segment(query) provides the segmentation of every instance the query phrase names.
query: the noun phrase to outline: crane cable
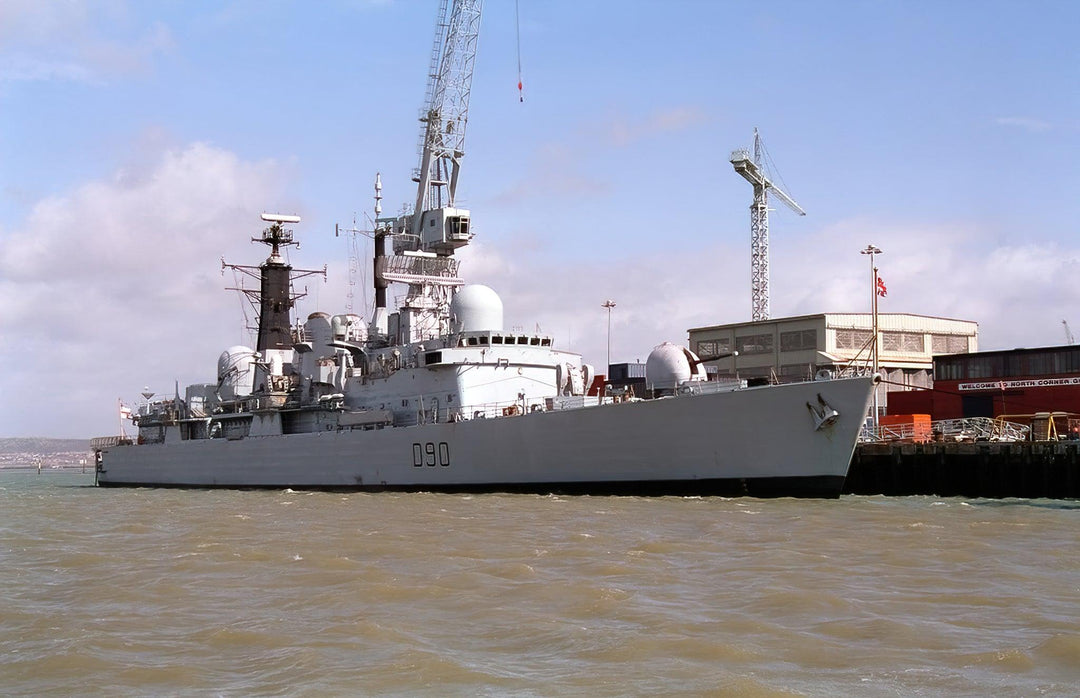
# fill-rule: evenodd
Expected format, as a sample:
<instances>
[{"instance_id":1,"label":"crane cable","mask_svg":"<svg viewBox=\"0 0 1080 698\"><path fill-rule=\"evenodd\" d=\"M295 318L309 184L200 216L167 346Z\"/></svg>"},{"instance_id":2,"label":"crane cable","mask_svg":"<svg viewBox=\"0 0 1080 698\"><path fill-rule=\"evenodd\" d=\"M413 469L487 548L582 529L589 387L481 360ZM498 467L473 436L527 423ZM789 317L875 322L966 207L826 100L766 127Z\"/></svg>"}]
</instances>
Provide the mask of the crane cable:
<instances>
[{"instance_id":1,"label":"crane cable","mask_svg":"<svg viewBox=\"0 0 1080 698\"><path fill-rule=\"evenodd\" d=\"M523 86L521 62L520 22L519 11L519 0L515 0L515 16L517 47L517 58L518 78L519 102L523 103Z\"/></svg>"}]
</instances>

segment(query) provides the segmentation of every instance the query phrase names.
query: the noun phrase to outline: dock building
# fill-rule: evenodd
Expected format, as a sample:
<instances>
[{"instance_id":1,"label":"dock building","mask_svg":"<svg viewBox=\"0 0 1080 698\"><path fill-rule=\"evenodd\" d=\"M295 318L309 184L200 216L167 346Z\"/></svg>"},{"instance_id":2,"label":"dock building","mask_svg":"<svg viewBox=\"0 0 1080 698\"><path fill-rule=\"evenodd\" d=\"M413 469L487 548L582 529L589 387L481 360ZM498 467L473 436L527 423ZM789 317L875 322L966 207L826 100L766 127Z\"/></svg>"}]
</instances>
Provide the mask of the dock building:
<instances>
[{"instance_id":1,"label":"dock building","mask_svg":"<svg viewBox=\"0 0 1080 698\"><path fill-rule=\"evenodd\" d=\"M868 370L872 365L873 316L869 313L822 313L816 314L692 328L688 330L690 348L705 360L711 376L714 370L717 378L766 379L782 382L806 380L823 371L839 374ZM890 393L931 387L934 383L934 355L976 352L978 348L978 324L972 321L899 313L878 313L879 368L887 382L879 386L879 411L886 412Z\"/></svg>"},{"instance_id":2,"label":"dock building","mask_svg":"<svg viewBox=\"0 0 1080 698\"><path fill-rule=\"evenodd\" d=\"M934 357L934 391L911 392L896 398L890 412L897 414L926 413L936 420L969 417L996 417L1004 415L1026 415L1038 412L1053 412L1080 413L1080 346L1066 345L1060 346L965 353Z\"/></svg>"}]
</instances>

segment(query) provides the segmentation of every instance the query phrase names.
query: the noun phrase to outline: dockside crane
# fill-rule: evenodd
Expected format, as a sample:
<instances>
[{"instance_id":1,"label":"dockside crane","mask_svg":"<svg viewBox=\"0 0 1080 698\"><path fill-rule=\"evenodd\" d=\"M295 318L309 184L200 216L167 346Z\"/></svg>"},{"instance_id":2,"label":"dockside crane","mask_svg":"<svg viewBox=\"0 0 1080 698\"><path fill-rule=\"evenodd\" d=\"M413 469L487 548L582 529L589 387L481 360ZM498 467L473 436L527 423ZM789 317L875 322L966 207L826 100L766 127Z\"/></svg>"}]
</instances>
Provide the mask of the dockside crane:
<instances>
[{"instance_id":1,"label":"dockside crane","mask_svg":"<svg viewBox=\"0 0 1080 698\"><path fill-rule=\"evenodd\" d=\"M425 97L425 107L420 119L423 125L419 147L420 163L412 178L419 184L414 213L418 217L427 210L454 206L464 143L483 0L454 0L447 17L447 0L442 0ZM419 227L419 219L413 225Z\"/></svg>"},{"instance_id":2,"label":"dockside crane","mask_svg":"<svg viewBox=\"0 0 1080 698\"><path fill-rule=\"evenodd\" d=\"M750 207L751 215L751 275L752 321L768 320L770 316L768 203L768 197L770 191L782 202L800 216L806 215L804 210L787 194L770 180L765 172L762 161L763 148L758 131L755 127L753 153L745 149L735 150L729 159L737 172L753 186L753 201Z\"/></svg>"},{"instance_id":3,"label":"dockside crane","mask_svg":"<svg viewBox=\"0 0 1080 698\"><path fill-rule=\"evenodd\" d=\"M459 180L482 9L482 0L440 0L424 103L420 116L419 165L412 175L417 187L414 207L393 218L376 218L374 237L374 266L375 308L371 333L390 342L410 343L437 336L448 331L446 309L456 289L462 285L454 252L472 239L469 210L456 207L456 193ZM393 324L387 310L386 289L391 282L407 284L409 289ZM386 254L386 238L393 239L393 255ZM377 203L381 198L381 182L377 182Z\"/></svg>"}]
</instances>

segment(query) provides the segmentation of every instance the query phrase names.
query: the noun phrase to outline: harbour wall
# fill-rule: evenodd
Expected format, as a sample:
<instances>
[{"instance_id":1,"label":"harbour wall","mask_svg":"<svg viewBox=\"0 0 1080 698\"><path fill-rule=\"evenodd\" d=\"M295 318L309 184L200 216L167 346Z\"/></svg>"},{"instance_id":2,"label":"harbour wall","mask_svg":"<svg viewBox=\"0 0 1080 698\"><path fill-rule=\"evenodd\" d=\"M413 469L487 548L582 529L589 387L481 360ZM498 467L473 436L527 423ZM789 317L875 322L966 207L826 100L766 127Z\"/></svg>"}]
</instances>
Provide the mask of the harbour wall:
<instances>
[{"instance_id":1,"label":"harbour wall","mask_svg":"<svg viewBox=\"0 0 1080 698\"><path fill-rule=\"evenodd\" d=\"M1080 498L1080 441L1053 441L1049 442L997 442L861 443L857 445L844 488L844 494L901 496L924 495L999 498Z\"/></svg>"}]
</instances>

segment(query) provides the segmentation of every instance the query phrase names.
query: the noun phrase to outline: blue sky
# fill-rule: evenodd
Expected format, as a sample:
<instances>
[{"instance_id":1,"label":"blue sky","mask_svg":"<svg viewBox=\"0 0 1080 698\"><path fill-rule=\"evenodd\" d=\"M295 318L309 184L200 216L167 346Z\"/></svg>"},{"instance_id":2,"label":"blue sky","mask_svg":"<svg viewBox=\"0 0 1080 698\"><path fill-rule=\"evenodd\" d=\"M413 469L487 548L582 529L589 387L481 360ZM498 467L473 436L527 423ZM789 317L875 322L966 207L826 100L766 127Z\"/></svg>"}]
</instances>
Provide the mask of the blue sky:
<instances>
[{"instance_id":1,"label":"blue sky","mask_svg":"<svg viewBox=\"0 0 1080 698\"><path fill-rule=\"evenodd\" d=\"M542 329L598 366L604 362L605 298L614 298L612 360L641 360L661 340L683 341L688 327L749 319L749 188L727 162L731 150L747 146L757 126L791 194L809 214L802 219L781 208L771 215L772 315L867 309L865 245L878 244L889 295L881 309L976 320L982 349L1064 343L1063 318L1079 329L1080 114L1080 5L1069 2L519 2L525 103L518 102L514 2L487 0L481 32L459 199L472 210L477 240L461 254L466 278L491 285L503 296L508 325ZM114 431L115 399L212 378L219 351L244 340L240 300L226 290L218 259L255 264L264 254L248 242L263 209L300 213L298 266L329 266L330 280L311 283L300 312L344 309L346 246L332 228L371 214L371 180L382 171L386 213L411 200L421 105L437 4L433 1L241 2L5 1L0 7L0 350L6 393L26 396L0 406L0 435L87 436Z\"/></svg>"}]
</instances>

